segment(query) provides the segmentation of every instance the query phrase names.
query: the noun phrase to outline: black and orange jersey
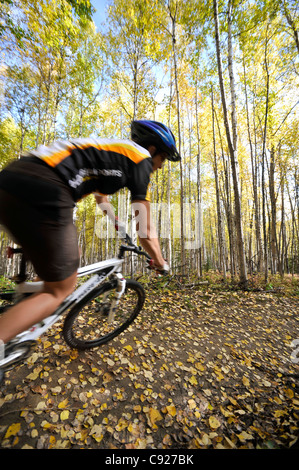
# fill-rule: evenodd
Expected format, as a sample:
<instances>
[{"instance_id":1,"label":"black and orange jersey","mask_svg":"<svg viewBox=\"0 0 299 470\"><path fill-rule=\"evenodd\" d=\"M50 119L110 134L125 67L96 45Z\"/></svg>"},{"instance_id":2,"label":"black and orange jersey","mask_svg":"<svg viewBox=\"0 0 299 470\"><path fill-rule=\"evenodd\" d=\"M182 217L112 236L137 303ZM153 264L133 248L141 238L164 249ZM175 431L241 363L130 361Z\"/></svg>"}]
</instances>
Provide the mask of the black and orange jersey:
<instances>
[{"instance_id":1,"label":"black and orange jersey","mask_svg":"<svg viewBox=\"0 0 299 470\"><path fill-rule=\"evenodd\" d=\"M132 200L148 200L147 192L152 170L152 162L150 153L144 148L129 140L81 138L68 141L58 141L47 147L42 146L29 154L40 159L55 170L71 189L75 202L89 194L94 193L110 195L127 186L131 193Z\"/></svg>"}]
</instances>

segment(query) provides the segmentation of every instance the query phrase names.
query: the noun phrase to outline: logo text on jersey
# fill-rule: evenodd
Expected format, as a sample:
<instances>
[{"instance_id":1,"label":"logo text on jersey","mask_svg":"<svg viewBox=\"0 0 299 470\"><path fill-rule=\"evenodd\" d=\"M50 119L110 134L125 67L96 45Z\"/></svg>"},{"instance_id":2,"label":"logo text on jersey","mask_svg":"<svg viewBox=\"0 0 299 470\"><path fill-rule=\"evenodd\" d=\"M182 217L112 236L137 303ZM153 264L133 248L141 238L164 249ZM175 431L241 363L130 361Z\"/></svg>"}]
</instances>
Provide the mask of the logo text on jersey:
<instances>
[{"instance_id":1,"label":"logo text on jersey","mask_svg":"<svg viewBox=\"0 0 299 470\"><path fill-rule=\"evenodd\" d=\"M68 181L69 185L73 188L76 188L81 185L85 178L91 178L101 176L123 177L122 176L122 171L118 170L110 169L80 169L78 174L73 179Z\"/></svg>"}]
</instances>

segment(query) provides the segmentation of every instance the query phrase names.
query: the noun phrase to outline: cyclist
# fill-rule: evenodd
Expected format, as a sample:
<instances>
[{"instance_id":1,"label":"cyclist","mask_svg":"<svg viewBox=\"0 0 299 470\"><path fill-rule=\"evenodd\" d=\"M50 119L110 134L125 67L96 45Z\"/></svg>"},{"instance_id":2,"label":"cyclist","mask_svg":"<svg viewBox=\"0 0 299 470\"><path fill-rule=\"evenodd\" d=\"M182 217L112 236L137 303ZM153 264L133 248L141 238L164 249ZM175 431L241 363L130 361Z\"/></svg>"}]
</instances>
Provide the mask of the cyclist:
<instances>
[{"instance_id":1,"label":"cyclist","mask_svg":"<svg viewBox=\"0 0 299 470\"><path fill-rule=\"evenodd\" d=\"M107 202L107 195L112 194L125 186L131 191L132 202L138 203L138 209L142 208L139 217L144 222L145 229L139 239L142 246L152 258L154 269L168 271L168 266L162 255L159 242L150 219L150 204L147 193L151 173L161 168L165 160L178 161L180 156L176 148L175 139L170 129L161 123L147 120L132 121L131 128L131 140L101 139L77 139L70 141L57 142L48 147L42 146L8 165L0 174L0 222L16 242L21 245L26 256L32 263L38 275L44 282L43 290L22 301L0 317L0 339L5 343L19 334L50 315L75 288L79 259L76 228L73 223L73 209L76 202L88 194L97 193L97 203Z\"/></svg>"}]
</instances>

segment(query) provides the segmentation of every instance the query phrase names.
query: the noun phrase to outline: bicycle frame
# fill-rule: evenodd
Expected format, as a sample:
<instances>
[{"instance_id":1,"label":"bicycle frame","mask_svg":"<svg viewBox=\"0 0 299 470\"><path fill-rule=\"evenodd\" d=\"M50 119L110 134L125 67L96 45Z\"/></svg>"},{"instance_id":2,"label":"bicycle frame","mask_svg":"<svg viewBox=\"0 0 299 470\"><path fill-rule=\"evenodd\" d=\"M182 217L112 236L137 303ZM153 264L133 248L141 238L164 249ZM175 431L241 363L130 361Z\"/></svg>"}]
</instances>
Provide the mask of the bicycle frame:
<instances>
[{"instance_id":1,"label":"bicycle frame","mask_svg":"<svg viewBox=\"0 0 299 470\"><path fill-rule=\"evenodd\" d=\"M78 269L77 273L77 277L92 276L67 297L57 309L49 316L29 329L19 334L9 342L10 348L15 346L20 349L14 350L6 357L4 357L4 349L0 347L0 371L5 369L14 360L22 355L22 345L29 344L33 342L52 326L61 316L67 309L73 307L83 299L98 286L103 283L106 278L112 276L116 283L116 287L114 297L111 302L109 309L107 321L113 322L116 309L126 286L126 281L121 273L121 269L124 262L124 252L129 251L134 252L140 255L143 255L150 259L149 255L133 244L129 236L126 234L126 239L127 245L121 245L118 257L92 264ZM15 289L16 297L15 301L20 301L24 295L41 291L43 286L43 281L33 282L25 282L25 265L23 257L21 263L22 269L22 281L17 284ZM103 296L105 301L109 292ZM20 252L20 250L15 250L15 252Z\"/></svg>"},{"instance_id":2,"label":"bicycle frame","mask_svg":"<svg viewBox=\"0 0 299 470\"><path fill-rule=\"evenodd\" d=\"M101 284L107 277L114 274L118 284L114 301L111 307L108 317L108 321L113 321L113 315L121 296L125 289L125 280L120 272L124 259L112 258L112 259L96 263L79 269L78 272L78 277L94 274L94 275L77 288L73 293L68 296L55 312L41 322L16 336L12 341L15 342L36 340L40 336L57 321L60 317L68 308L72 307L79 302L95 288ZM17 295L23 295L27 293L39 292L42 288L43 282L24 282L16 286Z\"/></svg>"},{"instance_id":3,"label":"bicycle frame","mask_svg":"<svg viewBox=\"0 0 299 470\"><path fill-rule=\"evenodd\" d=\"M109 276L114 275L117 282L116 292L108 314L108 322L112 322L114 318L114 314L120 299L125 289L126 284L125 280L120 272L124 259L116 258L96 263L85 267L78 270L78 277L95 274L86 281L71 294L67 297L54 313L49 316L42 321L34 325L29 329L21 333L10 341L10 345L20 345L33 342L55 324L61 316L67 309L72 307L79 302L95 288L101 284ZM17 296L29 293L37 292L41 290L43 282L24 282L17 285L18 289ZM0 369L2 369L19 355L18 350L5 358L0 349Z\"/></svg>"}]
</instances>

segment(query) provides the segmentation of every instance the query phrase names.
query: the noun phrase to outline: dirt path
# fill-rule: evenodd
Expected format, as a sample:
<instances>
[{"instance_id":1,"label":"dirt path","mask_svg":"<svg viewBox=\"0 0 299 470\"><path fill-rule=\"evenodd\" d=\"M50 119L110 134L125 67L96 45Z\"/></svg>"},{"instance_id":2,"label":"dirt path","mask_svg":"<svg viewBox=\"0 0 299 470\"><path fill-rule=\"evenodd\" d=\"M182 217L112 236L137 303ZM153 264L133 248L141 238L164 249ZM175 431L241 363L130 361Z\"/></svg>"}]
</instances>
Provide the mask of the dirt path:
<instances>
[{"instance_id":1,"label":"dirt path","mask_svg":"<svg viewBox=\"0 0 299 470\"><path fill-rule=\"evenodd\" d=\"M56 325L38 344L27 362L7 374L5 384L0 389L0 448L55 448L143 449L258 448L288 448L298 440L299 409L298 378L291 376L299 373L299 351L291 347L292 341L299 338L298 318L299 300L262 293L222 293L182 291L170 292L154 295L146 304L142 314L129 330L105 346L84 354L69 349L60 335L60 327Z\"/></svg>"}]
</instances>

